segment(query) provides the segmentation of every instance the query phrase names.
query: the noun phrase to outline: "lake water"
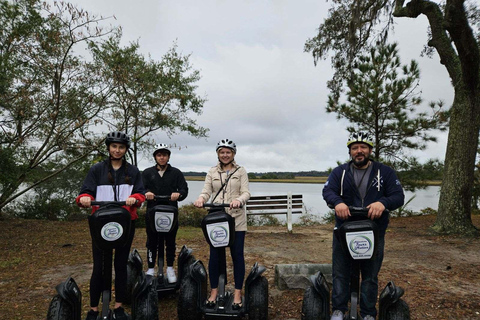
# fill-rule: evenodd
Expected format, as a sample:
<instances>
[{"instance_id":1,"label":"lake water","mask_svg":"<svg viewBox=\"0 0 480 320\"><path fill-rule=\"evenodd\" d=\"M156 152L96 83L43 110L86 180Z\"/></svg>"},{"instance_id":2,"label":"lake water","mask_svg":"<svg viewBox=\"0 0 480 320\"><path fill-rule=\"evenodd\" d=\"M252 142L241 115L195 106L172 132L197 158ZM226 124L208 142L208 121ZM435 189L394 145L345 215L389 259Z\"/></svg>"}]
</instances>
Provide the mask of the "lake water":
<instances>
[{"instance_id":1,"label":"lake water","mask_svg":"<svg viewBox=\"0 0 480 320\"><path fill-rule=\"evenodd\" d=\"M307 212L320 218L330 211L322 197L323 184L282 183L259 183L250 182L249 187L252 195L283 195L289 192L293 194L302 194L304 202ZM437 210L438 204L440 186L430 186L425 189L413 192L405 192L405 203L414 196L415 197L405 208L417 212L423 209L429 207ZM179 204L181 205L193 203L198 197L204 185L204 181L187 181L189 188L189 196ZM294 222L298 219L297 215L294 215ZM279 215L278 219L285 216Z\"/></svg>"}]
</instances>

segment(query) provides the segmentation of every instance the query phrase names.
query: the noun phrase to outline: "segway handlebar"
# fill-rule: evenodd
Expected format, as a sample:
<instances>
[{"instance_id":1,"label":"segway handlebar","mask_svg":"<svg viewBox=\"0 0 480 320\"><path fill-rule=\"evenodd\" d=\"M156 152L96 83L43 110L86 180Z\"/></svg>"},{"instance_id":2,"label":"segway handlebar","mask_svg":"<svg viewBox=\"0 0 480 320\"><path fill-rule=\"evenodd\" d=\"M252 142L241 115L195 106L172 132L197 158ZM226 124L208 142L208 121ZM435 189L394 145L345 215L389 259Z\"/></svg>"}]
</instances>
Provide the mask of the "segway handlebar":
<instances>
[{"instance_id":1,"label":"segway handlebar","mask_svg":"<svg viewBox=\"0 0 480 320\"><path fill-rule=\"evenodd\" d=\"M91 206L100 206L111 205L126 206L126 201L91 201Z\"/></svg>"},{"instance_id":2,"label":"segway handlebar","mask_svg":"<svg viewBox=\"0 0 480 320\"><path fill-rule=\"evenodd\" d=\"M348 207L350 212L352 216L356 216L360 217L362 216L367 217L368 215L369 208L365 207L349 206ZM335 209L335 206L331 204L327 204L330 209ZM388 213L389 211L390 210L386 209L385 208L384 213Z\"/></svg>"},{"instance_id":3,"label":"segway handlebar","mask_svg":"<svg viewBox=\"0 0 480 320\"><path fill-rule=\"evenodd\" d=\"M154 199L150 200L147 199L147 201L162 200L170 200L171 196L172 195L156 195L155 194Z\"/></svg>"}]
</instances>

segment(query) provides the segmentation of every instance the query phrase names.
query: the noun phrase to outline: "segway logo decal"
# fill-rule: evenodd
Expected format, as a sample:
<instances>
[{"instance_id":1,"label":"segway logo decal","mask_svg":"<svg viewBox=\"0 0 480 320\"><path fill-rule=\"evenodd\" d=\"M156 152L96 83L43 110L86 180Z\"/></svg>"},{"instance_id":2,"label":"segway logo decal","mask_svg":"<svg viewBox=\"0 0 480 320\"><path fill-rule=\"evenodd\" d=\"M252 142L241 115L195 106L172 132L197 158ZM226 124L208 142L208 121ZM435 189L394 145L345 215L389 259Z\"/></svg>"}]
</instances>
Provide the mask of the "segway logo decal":
<instances>
[{"instance_id":1,"label":"segway logo decal","mask_svg":"<svg viewBox=\"0 0 480 320\"><path fill-rule=\"evenodd\" d=\"M214 223L206 226L208 235L213 247L223 247L228 246L228 245L230 238L228 224L228 222L220 222L218 223Z\"/></svg>"},{"instance_id":2,"label":"segway logo decal","mask_svg":"<svg viewBox=\"0 0 480 320\"><path fill-rule=\"evenodd\" d=\"M350 232L346 234L346 238L348 246L348 248L353 259L369 259L372 257L374 249L374 236L373 231L368 231Z\"/></svg>"},{"instance_id":3,"label":"segway logo decal","mask_svg":"<svg viewBox=\"0 0 480 320\"><path fill-rule=\"evenodd\" d=\"M172 212L163 212L157 211L159 212L155 212L155 227L157 232L169 232L173 224L174 218L174 213Z\"/></svg>"},{"instance_id":4,"label":"segway logo decal","mask_svg":"<svg viewBox=\"0 0 480 320\"><path fill-rule=\"evenodd\" d=\"M107 241L115 241L119 239L123 234L123 228L119 223L115 222L111 222L104 225L101 230L101 237Z\"/></svg>"}]
</instances>

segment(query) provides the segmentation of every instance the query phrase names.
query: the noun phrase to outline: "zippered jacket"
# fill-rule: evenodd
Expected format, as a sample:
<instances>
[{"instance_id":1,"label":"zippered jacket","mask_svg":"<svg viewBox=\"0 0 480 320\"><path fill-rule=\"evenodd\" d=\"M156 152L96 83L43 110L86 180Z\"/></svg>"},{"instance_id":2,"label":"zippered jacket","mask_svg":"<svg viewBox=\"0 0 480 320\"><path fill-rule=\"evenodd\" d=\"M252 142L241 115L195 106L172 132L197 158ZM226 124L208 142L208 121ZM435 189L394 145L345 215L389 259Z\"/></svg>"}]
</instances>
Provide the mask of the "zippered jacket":
<instances>
[{"instance_id":1,"label":"zippered jacket","mask_svg":"<svg viewBox=\"0 0 480 320\"><path fill-rule=\"evenodd\" d=\"M84 196L88 196L95 201L124 201L129 197L135 198L138 202L133 206L123 206L130 212L132 220L138 219L137 209L145 200L145 191L140 172L136 166L130 164L126 165L125 161L118 170L114 170L109 165L109 159L93 165L90 169L84 181L79 195L76 199L77 205L81 206L80 202L80 198ZM125 169L130 177L130 185L125 180ZM108 176L109 169L114 180L113 184L109 181ZM98 209L98 206L92 206L92 214Z\"/></svg>"},{"instance_id":2,"label":"zippered jacket","mask_svg":"<svg viewBox=\"0 0 480 320\"><path fill-rule=\"evenodd\" d=\"M178 209L178 201L184 200L188 195L188 185L182 172L178 169L168 164L162 178L159 174L156 166L150 167L146 169L142 172L143 183L147 192L151 192L157 195L170 195L175 192L181 193L177 201L160 200L154 201L147 201L147 209L159 204L165 204L177 207Z\"/></svg>"},{"instance_id":3,"label":"zippered jacket","mask_svg":"<svg viewBox=\"0 0 480 320\"><path fill-rule=\"evenodd\" d=\"M207 202L212 198L210 201L217 203L230 203L234 200L239 200L243 207L250 198L248 175L244 167L242 167L233 162L233 168L229 174L222 168L220 163L210 169L206 176L204 186L200 195ZM226 208L226 212L235 218L235 231L247 231L247 221L245 208L233 209ZM224 183L229 176L230 177L226 186L224 186L222 191L218 192ZM214 200L213 198L218 193L218 195Z\"/></svg>"},{"instance_id":4,"label":"zippered jacket","mask_svg":"<svg viewBox=\"0 0 480 320\"><path fill-rule=\"evenodd\" d=\"M365 207L374 202L380 201L390 212L400 207L404 204L404 192L398 177L393 169L379 162L371 161L372 169L368 181L368 185L365 197L362 199L354 181L351 165L351 161L335 168L330 174L322 192L324 200L330 205L335 206L343 202L348 206Z\"/></svg>"}]
</instances>

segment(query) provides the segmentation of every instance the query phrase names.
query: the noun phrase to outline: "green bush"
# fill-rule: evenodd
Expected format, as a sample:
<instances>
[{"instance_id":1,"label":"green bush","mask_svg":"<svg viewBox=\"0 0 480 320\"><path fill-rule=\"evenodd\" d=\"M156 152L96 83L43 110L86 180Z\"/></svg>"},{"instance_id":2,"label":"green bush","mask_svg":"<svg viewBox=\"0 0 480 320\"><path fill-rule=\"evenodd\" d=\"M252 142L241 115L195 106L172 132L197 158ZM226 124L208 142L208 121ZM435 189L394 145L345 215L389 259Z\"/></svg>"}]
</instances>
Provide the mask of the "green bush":
<instances>
[{"instance_id":1,"label":"green bush","mask_svg":"<svg viewBox=\"0 0 480 320\"><path fill-rule=\"evenodd\" d=\"M268 215L257 215L259 216L251 215L247 215L247 225L250 226L279 226L284 224L279 221L280 220L273 215L266 214Z\"/></svg>"},{"instance_id":2,"label":"green bush","mask_svg":"<svg viewBox=\"0 0 480 320\"><path fill-rule=\"evenodd\" d=\"M179 226L184 226L201 227L201 222L205 215L207 215L207 210L203 208L198 208L196 207L192 204L187 204L189 205L184 205L179 208Z\"/></svg>"}]
</instances>

